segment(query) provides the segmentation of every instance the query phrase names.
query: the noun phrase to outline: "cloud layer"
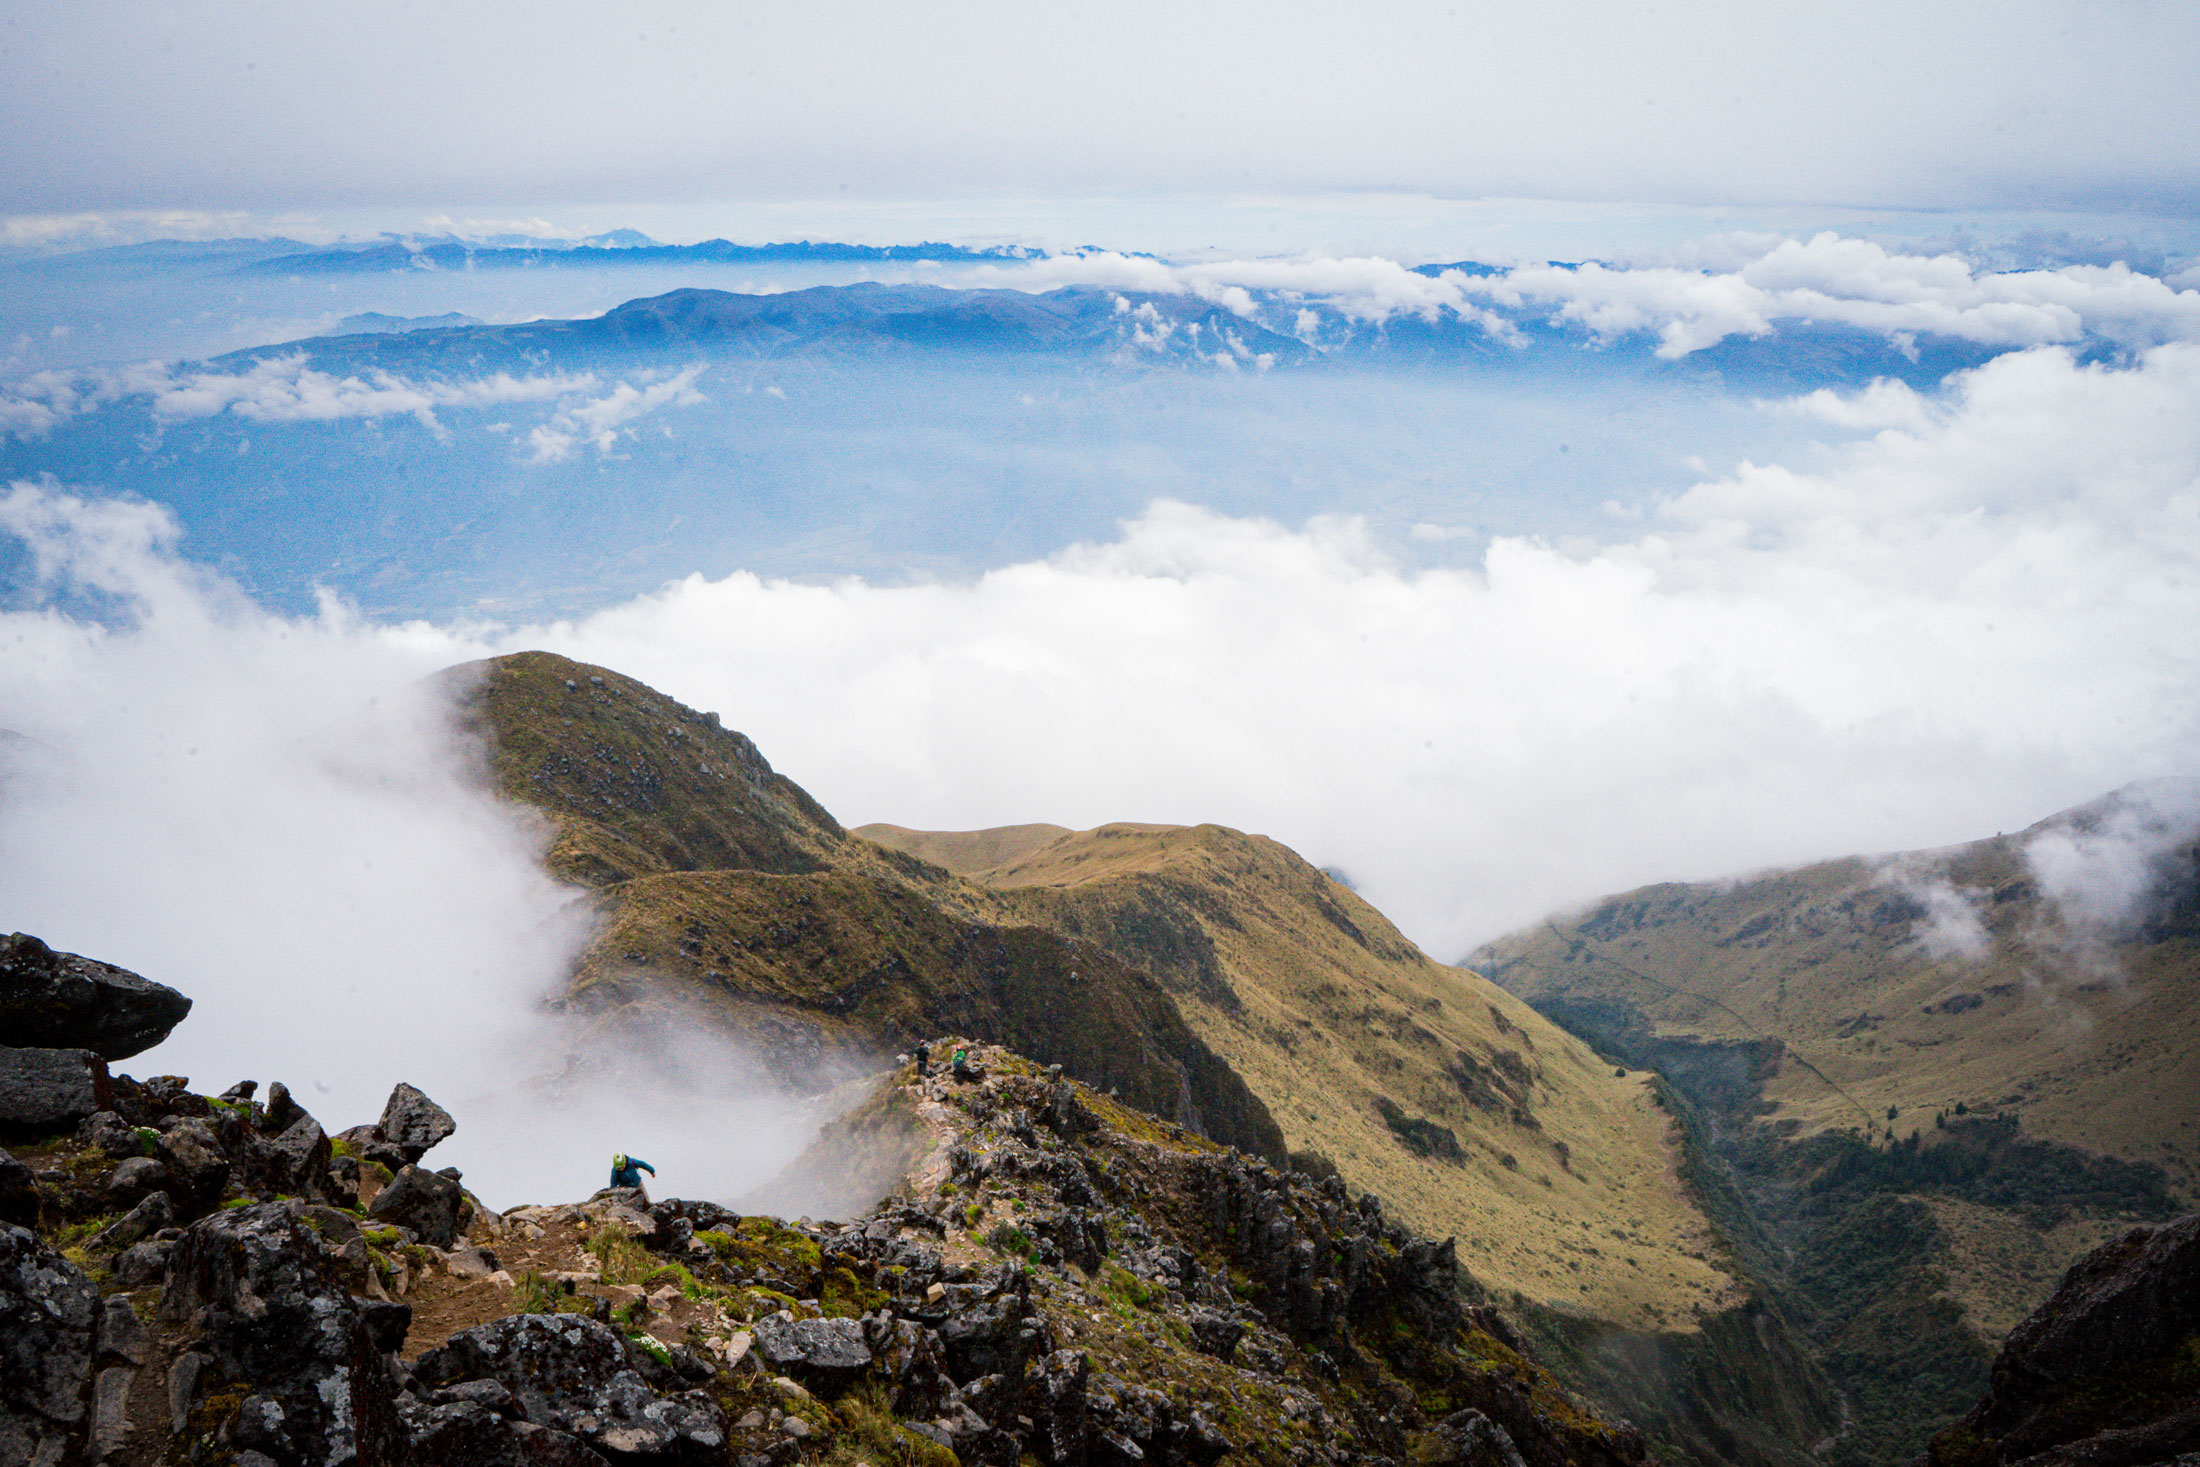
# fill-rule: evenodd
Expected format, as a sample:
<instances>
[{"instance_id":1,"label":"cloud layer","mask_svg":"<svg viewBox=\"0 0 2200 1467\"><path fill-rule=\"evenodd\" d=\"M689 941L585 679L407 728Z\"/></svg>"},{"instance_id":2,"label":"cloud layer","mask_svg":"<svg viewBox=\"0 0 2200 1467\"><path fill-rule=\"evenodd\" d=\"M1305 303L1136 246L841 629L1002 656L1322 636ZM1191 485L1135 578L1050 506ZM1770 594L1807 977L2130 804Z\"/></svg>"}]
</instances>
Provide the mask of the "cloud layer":
<instances>
[{"instance_id":1,"label":"cloud layer","mask_svg":"<svg viewBox=\"0 0 2200 1467\"><path fill-rule=\"evenodd\" d=\"M531 627L363 625L332 602L303 620L271 617L175 558L160 511L18 485L0 511L56 593L45 607L0 616L0 719L42 747L0 805L0 874L12 924L167 978L204 997L172 1067L332 1076L339 1123L371 1109L368 1086L462 1072L479 1037L527 1033L527 1001L555 980L578 932L567 898L532 870L530 832L466 786L438 711L410 689L414 678L466 657L539 645L619 668L724 716L843 819L958 829L1018 821L1212 820L1271 834L1349 875L1414 937L1444 958L1553 908L1654 879L1689 879L1848 852L1938 845L2023 825L2132 779L2200 768L2200 346L2169 344L2107 366L2047 346L2003 355L1929 398L1871 391L1813 408L1890 423L1869 439L1700 483L1624 534L1591 544L1499 539L1474 566L1418 571L1388 561L1352 519L1288 526L1162 501L1108 539L962 581L894 585L693 578L577 622ZM1969 938L1952 904L1936 936L1953 953Z\"/></svg>"}]
</instances>

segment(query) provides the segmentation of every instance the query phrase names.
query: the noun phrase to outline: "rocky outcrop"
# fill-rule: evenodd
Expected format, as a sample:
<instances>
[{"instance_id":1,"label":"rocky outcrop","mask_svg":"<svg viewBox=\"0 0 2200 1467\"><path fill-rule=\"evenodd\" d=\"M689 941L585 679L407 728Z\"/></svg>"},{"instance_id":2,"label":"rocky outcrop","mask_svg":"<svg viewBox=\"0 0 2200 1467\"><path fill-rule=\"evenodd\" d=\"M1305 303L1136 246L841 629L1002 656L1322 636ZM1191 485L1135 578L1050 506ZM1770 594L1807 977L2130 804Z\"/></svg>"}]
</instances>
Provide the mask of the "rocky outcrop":
<instances>
[{"instance_id":1,"label":"rocky outcrop","mask_svg":"<svg viewBox=\"0 0 2200 1467\"><path fill-rule=\"evenodd\" d=\"M458 1238L460 1217L465 1205L459 1179L407 1165L377 1194L367 1212L371 1219L399 1224L412 1232L425 1245L449 1249Z\"/></svg>"},{"instance_id":2,"label":"rocky outcrop","mask_svg":"<svg viewBox=\"0 0 2200 1467\"><path fill-rule=\"evenodd\" d=\"M113 965L50 949L36 937L17 932L0 939L0 1030L17 1046L53 1049L86 1049L109 1061L131 1057L160 1042L190 1012L191 1000L173 989Z\"/></svg>"},{"instance_id":3,"label":"rocky outcrop","mask_svg":"<svg viewBox=\"0 0 2200 1467\"><path fill-rule=\"evenodd\" d=\"M1989 1394L1964 1420L1935 1437L1921 1463L1936 1467L2130 1467L2200 1458L2200 1213L2154 1228L2140 1228L2089 1253L2070 1269L2051 1298L2013 1331L1993 1364Z\"/></svg>"},{"instance_id":4,"label":"rocky outcrop","mask_svg":"<svg viewBox=\"0 0 2200 1467\"><path fill-rule=\"evenodd\" d=\"M178 1367L191 1379L181 1407L186 1415L205 1405L207 1433L239 1453L257 1451L276 1462L379 1463L403 1460L405 1434L396 1414L396 1381L386 1353L403 1339L403 1323L377 1317L348 1285L334 1250L328 1249L296 1203L275 1202L221 1211L194 1224L175 1247L158 1311L163 1325L182 1334Z\"/></svg>"}]
</instances>

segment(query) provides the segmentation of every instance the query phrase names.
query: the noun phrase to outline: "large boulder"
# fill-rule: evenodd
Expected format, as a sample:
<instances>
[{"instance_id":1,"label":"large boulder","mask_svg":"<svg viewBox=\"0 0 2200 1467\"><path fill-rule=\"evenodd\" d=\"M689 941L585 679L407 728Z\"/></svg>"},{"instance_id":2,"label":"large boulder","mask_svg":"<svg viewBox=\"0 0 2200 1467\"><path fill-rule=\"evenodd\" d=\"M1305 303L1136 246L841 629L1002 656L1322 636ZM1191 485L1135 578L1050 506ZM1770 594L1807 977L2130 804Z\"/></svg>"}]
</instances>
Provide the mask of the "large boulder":
<instances>
[{"instance_id":1,"label":"large boulder","mask_svg":"<svg viewBox=\"0 0 2200 1467\"><path fill-rule=\"evenodd\" d=\"M241 1454L255 1451L279 1463L379 1464L405 1461L405 1432L395 1409L396 1385L386 1350L403 1325L374 1313L345 1288L339 1262L293 1201L225 1209L194 1224L174 1247L159 1310L165 1328L183 1334L182 1351L205 1359L193 1378L196 1397L235 1398L234 1412L212 1425L217 1448Z\"/></svg>"},{"instance_id":2,"label":"large boulder","mask_svg":"<svg viewBox=\"0 0 2200 1467\"><path fill-rule=\"evenodd\" d=\"M175 990L113 965L50 949L36 937L17 932L0 939L0 1030L25 1047L87 1049L110 1061L131 1057L159 1043L190 1012L192 1001Z\"/></svg>"},{"instance_id":3,"label":"large boulder","mask_svg":"<svg viewBox=\"0 0 2200 1467\"><path fill-rule=\"evenodd\" d=\"M73 1127L111 1104L112 1088L104 1059L90 1050L78 1048L0 1048L0 1130L20 1134L35 1134Z\"/></svg>"},{"instance_id":4,"label":"large boulder","mask_svg":"<svg viewBox=\"0 0 2200 1467\"><path fill-rule=\"evenodd\" d=\"M447 1111L411 1084L401 1083L394 1087L376 1127L385 1141L397 1148L406 1162L417 1163L426 1152L456 1132L456 1123Z\"/></svg>"},{"instance_id":5,"label":"large boulder","mask_svg":"<svg viewBox=\"0 0 2200 1467\"><path fill-rule=\"evenodd\" d=\"M438 1248L450 1248L456 1239L463 1194L459 1181L410 1164L398 1171L392 1182L377 1193L367 1215L372 1219L408 1228L420 1242Z\"/></svg>"},{"instance_id":6,"label":"large boulder","mask_svg":"<svg viewBox=\"0 0 2200 1467\"><path fill-rule=\"evenodd\" d=\"M415 1375L425 1386L447 1388L467 1381L493 1381L510 1393L523 1420L537 1427L580 1437L593 1448L618 1461L719 1461L726 1443L724 1415L707 1393L695 1390L663 1398L652 1391L629 1360L621 1340L611 1329L584 1315L515 1315L459 1332L416 1362Z\"/></svg>"},{"instance_id":7,"label":"large boulder","mask_svg":"<svg viewBox=\"0 0 2200 1467\"><path fill-rule=\"evenodd\" d=\"M0 1462L38 1467L54 1467L86 1432L100 1304L99 1291L81 1271L26 1229L0 1223Z\"/></svg>"},{"instance_id":8,"label":"large boulder","mask_svg":"<svg viewBox=\"0 0 2200 1467\"><path fill-rule=\"evenodd\" d=\"M849 1382L861 1376L874 1362L861 1321L845 1318L798 1319L784 1311L759 1320L754 1331L754 1347L759 1357L776 1371L813 1383L833 1384Z\"/></svg>"}]
</instances>

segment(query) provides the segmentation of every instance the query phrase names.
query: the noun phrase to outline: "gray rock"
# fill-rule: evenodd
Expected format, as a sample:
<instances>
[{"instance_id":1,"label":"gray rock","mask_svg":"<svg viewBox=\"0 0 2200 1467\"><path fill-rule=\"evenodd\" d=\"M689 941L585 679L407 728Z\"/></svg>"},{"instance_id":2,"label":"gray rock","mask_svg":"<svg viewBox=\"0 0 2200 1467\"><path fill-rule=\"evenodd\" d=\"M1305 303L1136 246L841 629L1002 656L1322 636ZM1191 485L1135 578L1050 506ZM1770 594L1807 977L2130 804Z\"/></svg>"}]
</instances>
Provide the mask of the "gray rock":
<instances>
[{"instance_id":1,"label":"gray rock","mask_svg":"<svg viewBox=\"0 0 2200 1467\"><path fill-rule=\"evenodd\" d=\"M395 1408L396 1384L377 1328L345 1287L331 1250L305 1221L300 1203L265 1203L218 1212L195 1223L176 1244L159 1310L164 1326L195 1332L194 1349L207 1355L221 1380L249 1387L234 1433L237 1445L284 1462L403 1461L406 1435Z\"/></svg>"},{"instance_id":2,"label":"gray rock","mask_svg":"<svg viewBox=\"0 0 2200 1467\"><path fill-rule=\"evenodd\" d=\"M860 1321L842 1318L797 1320L784 1311L759 1321L754 1330L754 1350L769 1367L804 1379L849 1380L869 1369L874 1359Z\"/></svg>"},{"instance_id":3,"label":"gray rock","mask_svg":"<svg viewBox=\"0 0 2200 1467\"><path fill-rule=\"evenodd\" d=\"M574 1435L511 1418L474 1400L461 1399L408 1411L404 1420L409 1432L412 1461L424 1464L461 1464L465 1467L604 1467L606 1459Z\"/></svg>"},{"instance_id":4,"label":"gray rock","mask_svg":"<svg viewBox=\"0 0 2200 1467\"><path fill-rule=\"evenodd\" d=\"M438 1248L450 1249L457 1236L459 1210L464 1196L458 1182L409 1164L377 1194L367 1213L370 1218L410 1229L422 1243Z\"/></svg>"},{"instance_id":5,"label":"gray rock","mask_svg":"<svg viewBox=\"0 0 2200 1467\"><path fill-rule=\"evenodd\" d=\"M172 1205L166 1192L156 1192L146 1196L126 1214L98 1235L95 1243L106 1248L127 1249L156 1233L174 1225L175 1219Z\"/></svg>"},{"instance_id":6,"label":"gray rock","mask_svg":"<svg viewBox=\"0 0 2200 1467\"><path fill-rule=\"evenodd\" d=\"M629 1360L617 1334L592 1318L569 1315L516 1315L457 1333L416 1362L415 1374L424 1384L447 1387L466 1380L494 1380L511 1393L526 1421L538 1427L579 1436L605 1454L621 1460L719 1460L725 1445L724 1415L707 1394L696 1390L665 1398L653 1393Z\"/></svg>"},{"instance_id":7,"label":"gray rock","mask_svg":"<svg viewBox=\"0 0 2200 1467\"><path fill-rule=\"evenodd\" d=\"M123 1365L109 1367L100 1371L96 1378L90 1437L90 1456L96 1462L103 1462L121 1453L133 1432L127 1410L129 1394L137 1376L137 1367Z\"/></svg>"},{"instance_id":8,"label":"gray rock","mask_svg":"<svg viewBox=\"0 0 2200 1467\"><path fill-rule=\"evenodd\" d=\"M5 1151L0 1149L0 1221L28 1229L36 1229L42 1204L32 1169Z\"/></svg>"},{"instance_id":9,"label":"gray rock","mask_svg":"<svg viewBox=\"0 0 2200 1467\"><path fill-rule=\"evenodd\" d=\"M397 1148L406 1162L417 1163L426 1152L455 1132L457 1124L448 1113L418 1089L401 1082L393 1089L376 1128L387 1142Z\"/></svg>"},{"instance_id":10,"label":"gray rock","mask_svg":"<svg viewBox=\"0 0 2200 1467\"><path fill-rule=\"evenodd\" d=\"M151 1338L128 1298L117 1296L106 1300L101 1313L97 1335L97 1351L101 1357L141 1366L147 1363L151 1352Z\"/></svg>"},{"instance_id":11,"label":"gray rock","mask_svg":"<svg viewBox=\"0 0 2200 1467\"><path fill-rule=\"evenodd\" d=\"M230 1179L231 1163L219 1123L209 1118L187 1118L170 1127L161 1139L158 1150L168 1169L170 1193L183 1215L192 1215L213 1207Z\"/></svg>"},{"instance_id":12,"label":"gray rock","mask_svg":"<svg viewBox=\"0 0 2200 1467\"><path fill-rule=\"evenodd\" d=\"M285 1084L279 1081L271 1084L264 1114L264 1129L271 1134L280 1134L308 1115L296 1101Z\"/></svg>"},{"instance_id":13,"label":"gray rock","mask_svg":"<svg viewBox=\"0 0 2200 1467\"><path fill-rule=\"evenodd\" d=\"M166 1180L166 1169L157 1159L140 1155L127 1157L112 1170L101 1185L110 1200L121 1203L133 1203L149 1192L163 1187Z\"/></svg>"},{"instance_id":14,"label":"gray rock","mask_svg":"<svg viewBox=\"0 0 2200 1467\"><path fill-rule=\"evenodd\" d=\"M175 1246L174 1241L155 1238L138 1243L118 1255L111 1269L112 1282L120 1289L133 1290L161 1280L165 1277Z\"/></svg>"},{"instance_id":15,"label":"gray rock","mask_svg":"<svg viewBox=\"0 0 2200 1467\"><path fill-rule=\"evenodd\" d=\"M1511 1435L1478 1409L1466 1408L1446 1417L1437 1426L1423 1449L1427 1454L1421 1460L1446 1467L1527 1467Z\"/></svg>"},{"instance_id":16,"label":"gray rock","mask_svg":"<svg viewBox=\"0 0 2200 1467\"><path fill-rule=\"evenodd\" d=\"M34 936L16 933L0 939L0 1028L20 1043L34 1047L88 1049L107 1060L125 1059L159 1043L189 1012L193 1002L175 990L115 966L71 954L55 952Z\"/></svg>"},{"instance_id":17,"label":"gray rock","mask_svg":"<svg viewBox=\"0 0 2200 1467\"><path fill-rule=\"evenodd\" d=\"M80 1270L26 1229L0 1223L0 1462L34 1464L60 1461L69 1443L80 1438L91 1404L93 1350L100 1306L98 1290Z\"/></svg>"},{"instance_id":18,"label":"gray rock","mask_svg":"<svg viewBox=\"0 0 2200 1467\"><path fill-rule=\"evenodd\" d=\"M255 1151L264 1189L275 1193L317 1197L326 1194L333 1145L319 1124L310 1116L301 1114L288 1128L262 1141Z\"/></svg>"},{"instance_id":19,"label":"gray rock","mask_svg":"<svg viewBox=\"0 0 2200 1467\"><path fill-rule=\"evenodd\" d=\"M141 1157L147 1154L150 1144L140 1132L112 1110L100 1110L85 1119L78 1129L78 1138L115 1158Z\"/></svg>"},{"instance_id":20,"label":"gray rock","mask_svg":"<svg viewBox=\"0 0 2200 1467\"><path fill-rule=\"evenodd\" d=\"M1220 1360L1230 1361L1247 1329L1244 1324L1228 1315L1213 1309L1195 1307L1190 1312L1189 1327L1193 1343L1197 1349Z\"/></svg>"},{"instance_id":21,"label":"gray rock","mask_svg":"<svg viewBox=\"0 0 2200 1467\"><path fill-rule=\"evenodd\" d=\"M104 1059L86 1048L0 1048L0 1131L34 1134L75 1127L96 1112L110 1107L111 1086Z\"/></svg>"}]
</instances>

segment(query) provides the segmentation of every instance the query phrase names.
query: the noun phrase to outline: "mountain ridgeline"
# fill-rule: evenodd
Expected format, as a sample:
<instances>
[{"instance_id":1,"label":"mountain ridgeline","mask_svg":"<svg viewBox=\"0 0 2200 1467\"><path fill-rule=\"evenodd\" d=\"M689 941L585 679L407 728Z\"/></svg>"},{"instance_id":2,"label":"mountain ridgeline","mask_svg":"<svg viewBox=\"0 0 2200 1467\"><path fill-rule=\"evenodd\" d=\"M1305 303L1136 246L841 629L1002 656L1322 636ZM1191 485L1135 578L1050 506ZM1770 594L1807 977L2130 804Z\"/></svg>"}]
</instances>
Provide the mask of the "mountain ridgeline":
<instances>
[{"instance_id":1,"label":"mountain ridgeline","mask_svg":"<svg viewBox=\"0 0 2200 1467\"><path fill-rule=\"evenodd\" d=\"M1732 886L1652 889L1493 946L1462 968L1433 963L1360 897L1275 841L1221 827L1025 825L956 833L842 825L741 735L628 677L540 652L456 668L448 676L500 791L549 820L549 869L596 892L602 920L559 1004L615 1035L636 1020L701 1024L741 1037L789 1087L812 1090L944 1031L1003 1045L1195 1135L1376 1195L1411 1229L1452 1239L1471 1288L1501 1301L1554 1370L1674 1461L1858 1467L1909 1457L1980 1399L1994 1348L2080 1251L2181 1205L2180 1180L2150 1159L2179 1145L2189 1102L2153 1107L2154 1145L2130 1129L2146 1106L2114 1089L2191 1063L2176 1011L2193 970L2176 842L2152 853L2170 896L2114 931L2067 922L2023 863L2028 845L2057 830L2082 844L2125 829L2112 807L1974 847L1887 862L1845 862ZM829 1210L858 1212L911 1164L903 1134L862 1107ZM2082 998L2099 1004L2110 1055L2040 1017ZM2009 974L2033 974L2035 1011L2019 1016ZM825 1208L778 1190L774 1206Z\"/></svg>"}]
</instances>

